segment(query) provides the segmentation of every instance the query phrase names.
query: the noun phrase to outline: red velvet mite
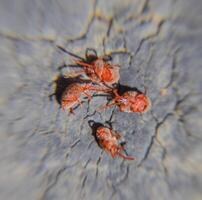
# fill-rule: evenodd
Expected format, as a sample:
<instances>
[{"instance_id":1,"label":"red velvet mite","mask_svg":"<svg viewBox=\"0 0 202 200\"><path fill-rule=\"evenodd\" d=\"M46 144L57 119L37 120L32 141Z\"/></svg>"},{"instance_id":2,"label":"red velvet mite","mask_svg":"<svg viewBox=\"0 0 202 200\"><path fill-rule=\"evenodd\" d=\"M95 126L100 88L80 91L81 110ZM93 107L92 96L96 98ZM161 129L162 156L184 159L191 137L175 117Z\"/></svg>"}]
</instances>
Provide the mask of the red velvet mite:
<instances>
[{"instance_id":1,"label":"red velvet mite","mask_svg":"<svg viewBox=\"0 0 202 200\"><path fill-rule=\"evenodd\" d=\"M101 109L104 109L115 105L118 106L120 111L123 112L130 112L143 113L147 112L150 108L151 106L151 102L149 98L145 95L136 91L128 91L124 93L122 94L124 95L119 95L116 89L112 91L113 92L115 96L113 100L113 103L101 107Z\"/></svg>"},{"instance_id":2,"label":"red velvet mite","mask_svg":"<svg viewBox=\"0 0 202 200\"><path fill-rule=\"evenodd\" d=\"M91 55L87 55L87 52L86 55L86 59L84 59L68 51L62 47L58 46L59 50L60 49L71 56L76 57L77 59L72 61L76 64L84 68L84 70L79 71L72 74L70 74L66 77L78 76L84 74L86 74L92 82L99 83L97 84L103 83L109 85L111 85L118 82L120 78L119 69L119 65L113 65L108 62L106 58L103 58L106 56L100 57L98 57L96 52L94 49L94 53L97 55L94 55L92 60L90 61L89 62L89 58L93 56ZM89 49L88 49L86 50L91 50Z\"/></svg>"},{"instance_id":3,"label":"red velvet mite","mask_svg":"<svg viewBox=\"0 0 202 200\"><path fill-rule=\"evenodd\" d=\"M118 82L120 78L119 70L119 66L117 65L112 65L105 61L101 58L99 58L97 59L91 63L81 62L83 61L78 60L74 60L75 64L79 65L85 68L84 72L93 82L100 83L104 83L108 85L111 85Z\"/></svg>"},{"instance_id":4,"label":"red velvet mite","mask_svg":"<svg viewBox=\"0 0 202 200\"><path fill-rule=\"evenodd\" d=\"M94 91L100 92L102 91L106 91L106 90L100 87L95 87L97 86L92 85L92 83L72 83L66 88L62 96L61 103L63 110L67 110L69 109L72 114L73 112L73 107L74 107L79 104L81 105L82 104L80 99L82 95L87 96L90 101L93 95L88 93Z\"/></svg>"},{"instance_id":5,"label":"red velvet mite","mask_svg":"<svg viewBox=\"0 0 202 200\"><path fill-rule=\"evenodd\" d=\"M104 126L100 126L96 131L96 136L99 146L105 150L107 152L114 158L117 156L121 157L126 160L134 160L134 157L123 155L121 152L125 150L124 146L123 146L119 144L119 140L120 140L122 136L118 133L109 128L108 128Z\"/></svg>"}]
</instances>

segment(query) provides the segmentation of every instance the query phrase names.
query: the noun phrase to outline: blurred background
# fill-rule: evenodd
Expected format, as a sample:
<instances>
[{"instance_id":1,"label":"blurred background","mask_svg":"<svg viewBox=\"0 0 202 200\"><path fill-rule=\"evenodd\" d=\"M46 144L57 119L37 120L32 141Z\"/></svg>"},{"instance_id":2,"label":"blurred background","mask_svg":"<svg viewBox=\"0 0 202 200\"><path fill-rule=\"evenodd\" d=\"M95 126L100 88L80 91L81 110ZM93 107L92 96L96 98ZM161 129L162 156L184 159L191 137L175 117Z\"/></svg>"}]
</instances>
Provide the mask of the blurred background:
<instances>
[{"instance_id":1,"label":"blurred background","mask_svg":"<svg viewBox=\"0 0 202 200\"><path fill-rule=\"evenodd\" d=\"M202 200L202 111L202 4L201 0L68 0L0 0L0 89L1 93L0 102L0 200L64 200L68 199L125 200ZM143 115L131 113L120 113L116 107L100 113L94 112L98 105L106 103L106 98L97 97L75 110L75 116L62 110L54 93L59 86L58 79L71 71L71 67L64 68L60 66L71 64L73 59L58 49L57 44L84 58L86 48L94 48L100 56L107 54L112 56L114 64L120 64L121 84L131 87L135 87L144 92L145 88L152 102L152 109ZM125 161L120 158L113 159L97 145L89 125L89 119L104 124L110 120L114 129L121 133L124 137L128 154L136 157L136 161Z\"/></svg>"}]
</instances>

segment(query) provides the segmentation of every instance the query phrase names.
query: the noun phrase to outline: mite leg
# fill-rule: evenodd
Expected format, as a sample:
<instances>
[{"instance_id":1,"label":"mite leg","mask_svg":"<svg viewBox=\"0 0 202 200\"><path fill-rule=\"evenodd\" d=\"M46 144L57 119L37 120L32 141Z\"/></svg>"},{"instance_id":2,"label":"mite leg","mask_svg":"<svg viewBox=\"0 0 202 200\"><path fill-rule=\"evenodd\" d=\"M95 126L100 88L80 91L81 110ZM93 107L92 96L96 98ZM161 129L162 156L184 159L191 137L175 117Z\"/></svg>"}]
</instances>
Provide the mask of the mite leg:
<instances>
[{"instance_id":1,"label":"mite leg","mask_svg":"<svg viewBox=\"0 0 202 200\"><path fill-rule=\"evenodd\" d=\"M86 67L92 68L93 66L90 64L77 60L73 60L76 64L81 66Z\"/></svg>"},{"instance_id":2,"label":"mite leg","mask_svg":"<svg viewBox=\"0 0 202 200\"><path fill-rule=\"evenodd\" d=\"M126 156L122 154L119 152L117 153L118 155L119 156L126 160L134 160L135 158L130 156Z\"/></svg>"},{"instance_id":3,"label":"mite leg","mask_svg":"<svg viewBox=\"0 0 202 200\"><path fill-rule=\"evenodd\" d=\"M74 114L75 116L74 109L72 108L69 109L70 114Z\"/></svg>"},{"instance_id":4,"label":"mite leg","mask_svg":"<svg viewBox=\"0 0 202 200\"><path fill-rule=\"evenodd\" d=\"M115 158L117 154L117 151L116 153L114 152L109 151L110 155L111 153L112 158Z\"/></svg>"},{"instance_id":5,"label":"mite leg","mask_svg":"<svg viewBox=\"0 0 202 200\"><path fill-rule=\"evenodd\" d=\"M74 109L78 108L77 107L76 105L76 108L72 108L72 106L69 110L69 111L71 114L75 114L74 111ZM82 103L84 102L82 102L78 99L77 101L79 105L77 105L82 107Z\"/></svg>"},{"instance_id":6,"label":"mite leg","mask_svg":"<svg viewBox=\"0 0 202 200\"><path fill-rule=\"evenodd\" d=\"M82 103L78 98L77 102L79 103L80 107L82 107Z\"/></svg>"},{"instance_id":7,"label":"mite leg","mask_svg":"<svg viewBox=\"0 0 202 200\"><path fill-rule=\"evenodd\" d=\"M69 51L58 45L57 44L57 48L58 48L69 55L77 58L81 60L85 60L85 59Z\"/></svg>"},{"instance_id":8,"label":"mite leg","mask_svg":"<svg viewBox=\"0 0 202 200\"><path fill-rule=\"evenodd\" d=\"M106 62L111 61L112 60L112 56L110 55L105 55L101 58Z\"/></svg>"},{"instance_id":9,"label":"mite leg","mask_svg":"<svg viewBox=\"0 0 202 200\"><path fill-rule=\"evenodd\" d=\"M101 88L97 88L92 86L88 88L90 90L100 92L109 93L111 91L109 89Z\"/></svg>"},{"instance_id":10,"label":"mite leg","mask_svg":"<svg viewBox=\"0 0 202 200\"><path fill-rule=\"evenodd\" d=\"M82 70L68 74L64 75L65 78L77 77L78 76L85 74L85 70Z\"/></svg>"},{"instance_id":11,"label":"mite leg","mask_svg":"<svg viewBox=\"0 0 202 200\"><path fill-rule=\"evenodd\" d=\"M116 132L114 135L116 138L118 140L122 138L122 135Z\"/></svg>"},{"instance_id":12,"label":"mite leg","mask_svg":"<svg viewBox=\"0 0 202 200\"><path fill-rule=\"evenodd\" d=\"M119 68L120 68L120 65L116 64L111 66L113 67L112 68L116 67Z\"/></svg>"},{"instance_id":13,"label":"mite leg","mask_svg":"<svg viewBox=\"0 0 202 200\"><path fill-rule=\"evenodd\" d=\"M118 94L118 90L116 89L114 89L113 92L116 97L122 97Z\"/></svg>"},{"instance_id":14,"label":"mite leg","mask_svg":"<svg viewBox=\"0 0 202 200\"><path fill-rule=\"evenodd\" d=\"M115 105L117 105L117 103L115 102L113 103L99 107L98 110L101 111L106 109L107 108L111 107Z\"/></svg>"},{"instance_id":15,"label":"mite leg","mask_svg":"<svg viewBox=\"0 0 202 200\"><path fill-rule=\"evenodd\" d=\"M111 135L115 137L116 137L117 140L121 139L122 135L120 133L112 131L111 129L110 131Z\"/></svg>"},{"instance_id":16,"label":"mite leg","mask_svg":"<svg viewBox=\"0 0 202 200\"><path fill-rule=\"evenodd\" d=\"M92 100L92 95L88 94L87 92L83 92L88 98L89 101Z\"/></svg>"},{"instance_id":17,"label":"mite leg","mask_svg":"<svg viewBox=\"0 0 202 200\"><path fill-rule=\"evenodd\" d=\"M95 58L95 59L98 58L98 56L96 50L92 48L87 48L85 54L86 59L88 59L92 57ZM93 53L92 55L91 52ZM95 54L93 55L93 54Z\"/></svg>"}]
</instances>

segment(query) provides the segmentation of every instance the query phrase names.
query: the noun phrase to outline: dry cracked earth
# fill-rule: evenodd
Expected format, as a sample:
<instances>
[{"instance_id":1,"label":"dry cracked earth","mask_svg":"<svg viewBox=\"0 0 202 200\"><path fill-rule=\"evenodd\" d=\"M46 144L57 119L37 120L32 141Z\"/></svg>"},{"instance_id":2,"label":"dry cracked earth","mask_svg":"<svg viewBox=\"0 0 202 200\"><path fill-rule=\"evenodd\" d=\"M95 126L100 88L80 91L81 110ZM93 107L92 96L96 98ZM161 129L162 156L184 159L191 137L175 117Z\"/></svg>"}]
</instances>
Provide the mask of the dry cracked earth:
<instances>
[{"instance_id":1,"label":"dry cracked earth","mask_svg":"<svg viewBox=\"0 0 202 200\"><path fill-rule=\"evenodd\" d=\"M202 0L196 0L91 0L0 0L0 86L1 90L0 109L0 200L44 200L89 199L160 200L202 200L202 194L202 83ZM60 66L71 64L73 59L59 50L57 44L80 56L85 56L85 48L95 48L99 55L107 54L113 56L113 63L120 63L121 84L131 87L136 87L141 91L145 90L152 101L152 109L147 113L143 115L119 112L117 108L111 108L102 112L94 112L98 105L106 102L106 97L99 96L75 110L75 116L63 111L54 94L58 85L57 78L74 70L70 67L63 68ZM92 130L89 124L89 120L105 124L110 121L114 129L122 133L125 139L128 154L136 157L136 161L125 161L120 158L113 159L98 146L92 134Z\"/></svg>"}]
</instances>

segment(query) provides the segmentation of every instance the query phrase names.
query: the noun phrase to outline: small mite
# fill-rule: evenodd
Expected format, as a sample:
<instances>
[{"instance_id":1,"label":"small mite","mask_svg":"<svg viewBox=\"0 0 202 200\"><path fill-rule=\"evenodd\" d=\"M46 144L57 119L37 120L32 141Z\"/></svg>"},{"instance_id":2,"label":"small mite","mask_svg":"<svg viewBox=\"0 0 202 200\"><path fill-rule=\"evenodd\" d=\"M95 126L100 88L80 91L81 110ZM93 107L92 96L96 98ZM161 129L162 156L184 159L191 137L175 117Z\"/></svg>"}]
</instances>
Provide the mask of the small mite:
<instances>
[{"instance_id":1,"label":"small mite","mask_svg":"<svg viewBox=\"0 0 202 200\"><path fill-rule=\"evenodd\" d=\"M89 95L89 92L95 91L99 92L103 91L107 91L106 90L100 87L95 87L97 86L92 85L92 83L72 83L66 88L62 96L61 103L63 110L68 110L68 108L70 112L73 113L73 108L79 104L82 105L81 99L82 95L87 96L90 101L92 98L92 94L90 93Z\"/></svg>"},{"instance_id":2,"label":"small mite","mask_svg":"<svg viewBox=\"0 0 202 200\"><path fill-rule=\"evenodd\" d=\"M113 103L106 105L100 108L101 110L115 105L118 106L120 111L122 112L126 112L131 113L129 112L143 113L147 112L151 107L151 102L149 98L145 95L136 91L128 91L123 94L124 95L119 95L116 89L114 91L113 89L114 96Z\"/></svg>"},{"instance_id":3,"label":"small mite","mask_svg":"<svg viewBox=\"0 0 202 200\"><path fill-rule=\"evenodd\" d=\"M66 77L79 76L83 74L86 74L91 81L100 84L98 83L103 83L109 85L111 85L118 82L120 78L119 69L120 68L119 65L113 65L108 62L109 60L109 56L107 59L107 56L99 57L98 58L97 54L95 50L93 50L95 55L89 55L87 54L87 50L91 50L90 49L86 49L86 60L68 51L62 47L58 46L59 49L68 54L76 58L76 60L73 60L74 63L84 68L84 70L81 70L72 74L70 74ZM94 58L92 59L89 58Z\"/></svg>"},{"instance_id":4,"label":"small mite","mask_svg":"<svg viewBox=\"0 0 202 200\"><path fill-rule=\"evenodd\" d=\"M104 149L107 152L114 158L117 156L119 156L126 160L134 160L134 157L123 155L121 152L125 150L124 146L123 146L119 144L119 140L120 140L122 136L118 133L107 127L103 126L100 126L96 131L96 138L100 147Z\"/></svg>"},{"instance_id":5,"label":"small mite","mask_svg":"<svg viewBox=\"0 0 202 200\"><path fill-rule=\"evenodd\" d=\"M107 62L103 59L101 58L97 58L96 60L91 63L89 63L83 62L79 60L74 60L75 64L79 65L85 68L85 73L93 82L100 83L98 82L104 83L108 85L111 85L118 82L120 78L119 70L119 66L117 65L112 65Z\"/></svg>"}]
</instances>

